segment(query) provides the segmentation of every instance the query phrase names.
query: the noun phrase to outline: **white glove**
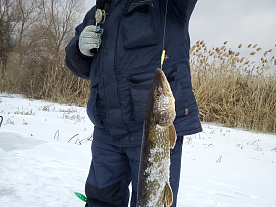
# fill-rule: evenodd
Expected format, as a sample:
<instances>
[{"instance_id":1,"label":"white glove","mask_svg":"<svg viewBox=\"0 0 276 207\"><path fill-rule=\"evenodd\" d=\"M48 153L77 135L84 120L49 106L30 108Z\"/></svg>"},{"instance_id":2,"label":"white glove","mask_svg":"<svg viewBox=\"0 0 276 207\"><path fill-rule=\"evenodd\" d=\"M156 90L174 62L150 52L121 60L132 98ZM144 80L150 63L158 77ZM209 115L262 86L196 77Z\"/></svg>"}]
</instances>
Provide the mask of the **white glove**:
<instances>
[{"instance_id":1,"label":"white glove","mask_svg":"<svg viewBox=\"0 0 276 207\"><path fill-rule=\"evenodd\" d=\"M93 49L97 49L100 47L101 43L101 37L103 33L103 29L102 29L98 26L92 25L88 25L90 26L86 26L79 36L79 48L81 53L87 56L93 57L91 56L95 55L90 51Z\"/></svg>"}]
</instances>

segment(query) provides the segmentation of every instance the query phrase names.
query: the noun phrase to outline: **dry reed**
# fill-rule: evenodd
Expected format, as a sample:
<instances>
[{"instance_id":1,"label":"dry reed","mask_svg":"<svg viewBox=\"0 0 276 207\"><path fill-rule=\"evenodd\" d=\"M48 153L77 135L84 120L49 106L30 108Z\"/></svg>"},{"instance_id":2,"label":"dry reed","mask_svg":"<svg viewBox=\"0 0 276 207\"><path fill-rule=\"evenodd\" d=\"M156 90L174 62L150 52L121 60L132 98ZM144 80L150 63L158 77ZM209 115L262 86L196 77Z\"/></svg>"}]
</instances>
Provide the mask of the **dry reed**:
<instances>
[{"instance_id":1,"label":"dry reed","mask_svg":"<svg viewBox=\"0 0 276 207\"><path fill-rule=\"evenodd\" d=\"M276 79L275 70L276 60L273 54L274 50L269 50L264 52L260 60L253 61L250 59L259 54L263 50L255 45L248 45L245 52L241 56L243 47L241 43L235 51L227 49L227 41L225 41L222 47L207 49L206 45L203 41L199 41L190 49L190 58L193 87L199 108L201 120L207 122L216 122L229 127L239 127L264 132L276 133ZM16 54L11 53L6 68L0 67L0 92L17 93L23 94L30 98L43 99L61 103L74 104L80 106L85 106L89 96L90 85L89 81L78 78L71 73L64 64L64 52L61 52L59 57L45 57L35 64L24 66L20 65Z\"/></svg>"},{"instance_id":2,"label":"dry reed","mask_svg":"<svg viewBox=\"0 0 276 207\"><path fill-rule=\"evenodd\" d=\"M239 45L237 51L227 50L226 47L227 42L220 48L207 49L206 46L202 47L204 41L199 41L190 49L191 59L191 67L193 87L198 104L200 113L200 117L203 121L210 122L217 122L229 127L239 127L264 132L276 132L276 82L275 59L272 55L272 50L265 51L258 63L251 61L249 57L257 54L262 48L256 49L257 45L249 44L246 50L250 50L245 55L241 57L239 50L242 46L242 44Z\"/></svg>"}]
</instances>

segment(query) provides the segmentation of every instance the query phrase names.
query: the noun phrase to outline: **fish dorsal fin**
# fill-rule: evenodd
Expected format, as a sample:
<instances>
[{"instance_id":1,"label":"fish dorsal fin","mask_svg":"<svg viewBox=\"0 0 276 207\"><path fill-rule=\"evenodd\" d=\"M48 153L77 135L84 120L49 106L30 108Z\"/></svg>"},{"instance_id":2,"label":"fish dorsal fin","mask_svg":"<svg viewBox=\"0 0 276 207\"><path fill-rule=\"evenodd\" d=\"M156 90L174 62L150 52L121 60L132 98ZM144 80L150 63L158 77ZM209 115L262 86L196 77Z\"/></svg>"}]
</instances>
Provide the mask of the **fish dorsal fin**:
<instances>
[{"instance_id":1,"label":"fish dorsal fin","mask_svg":"<svg viewBox=\"0 0 276 207\"><path fill-rule=\"evenodd\" d=\"M173 194L170 186L168 182L167 181L165 186L164 193L164 202L166 202L166 206L169 207L172 205L173 201Z\"/></svg>"},{"instance_id":2,"label":"fish dorsal fin","mask_svg":"<svg viewBox=\"0 0 276 207\"><path fill-rule=\"evenodd\" d=\"M169 129L169 133L170 147L173 148L174 148L176 141L177 137L176 136L176 131L174 125L173 124L167 129Z\"/></svg>"}]
</instances>

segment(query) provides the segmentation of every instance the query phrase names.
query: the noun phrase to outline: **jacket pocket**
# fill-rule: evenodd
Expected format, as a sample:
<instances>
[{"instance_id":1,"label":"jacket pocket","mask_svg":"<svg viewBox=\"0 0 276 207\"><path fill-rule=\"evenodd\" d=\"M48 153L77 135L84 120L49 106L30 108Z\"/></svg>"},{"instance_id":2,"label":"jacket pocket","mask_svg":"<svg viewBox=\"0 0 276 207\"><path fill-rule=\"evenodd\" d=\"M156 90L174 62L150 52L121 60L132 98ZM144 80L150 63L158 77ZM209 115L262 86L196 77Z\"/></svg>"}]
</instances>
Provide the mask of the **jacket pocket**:
<instances>
[{"instance_id":1,"label":"jacket pocket","mask_svg":"<svg viewBox=\"0 0 276 207\"><path fill-rule=\"evenodd\" d=\"M175 106L176 116L181 116L186 113L185 112L186 105L182 91L180 83L178 79L177 70L176 72L176 67L171 68L166 70L164 70L164 72L170 85L173 95L175 99Z\"/></svg>"},{"instance_id":2,"label":"jacket pocket","mask_svg":"<svg viewBox=\"0 0 276 207\"><path fill-rule=\"evenodd\" d=\"M157 44L159 39L159 32L157 22L157 17L155 5L153 0L146 0L144 1L134 2L127 7L127 11L123 16L121 24L122 26L122 34L124 39L123 43L125 49L130 49L148 46L152 46Z\"/></svg>"},{"instance_id":3,"label":"jacket pocket","mask_svg":"<svg viewBox=\"0 0 276 207\"><path fill-rule=\"evenodd\" d=\"M182 94L183 100L183 109L182 109L180 114L181 116L190 114L191 112L195 110L194 106L195 107L197 107L195 97L192 88L191 77L189 67L189 63L184 62L184 63L178 65L177 68L178 77L180 77L179 80L179 84L180 90Z\"/></svg>"},{"instance_id":4,"label":"jacket pocket","mask_svg":"<svg viewBox=\"0 0 276 207\"><path fill-rule=\"evenodd\" d=\"M153 71L152 73L145 73L133 76L128 78L131 97L132 102L133 106L133 120L137 123L143 123L146 111L147 102L148 100L148 96L153 84L154 75Z\"/></svg>"},{"instance_id":5,"label":"jacket pocket","mask_svg":"<svg viewBox=\"0 0 276 207\"><path fill-rule=\"evenodd\" d=\"M178 66L174 66L174 67L163 70L166 75L167 79L169 83L175 99L175 103L176 117L184 116L188 114L190 101L191 95L190 97L191 89L187 89L183 88L183 84L181 83L185 82L185 83L189 81L186 77L180 76L179 72L178 70L183 68L179 68Z\"/></svg>"},{"instance_id":6,"label":"jacket pocket","mask_svg":"<svg viewBox=\"0 0 276 207\"><path fill-rule=\"evenodd\" d=\"M87 109L88 115L92 123L96 126L100 128L103 128L103 110L104 112L103 106L99 98L98 91L100 79L98 78L92 78L91 80L90 97L87 105Z\"/></svg>"}]
</instances>

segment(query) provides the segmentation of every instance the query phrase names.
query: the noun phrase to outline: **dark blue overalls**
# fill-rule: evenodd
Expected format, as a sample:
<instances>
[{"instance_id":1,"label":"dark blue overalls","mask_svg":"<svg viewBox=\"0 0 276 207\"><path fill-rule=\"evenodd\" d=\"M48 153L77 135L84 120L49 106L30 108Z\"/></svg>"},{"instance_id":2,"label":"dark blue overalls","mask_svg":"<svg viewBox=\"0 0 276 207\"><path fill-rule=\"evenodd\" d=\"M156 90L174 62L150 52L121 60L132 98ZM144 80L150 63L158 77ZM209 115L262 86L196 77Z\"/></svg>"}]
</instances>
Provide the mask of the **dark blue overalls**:
<instances>
[{"instance_id":1,"label":"dark blue overalls","mask_svg":"<svg viewBox=\"0 0 276 207\"><path fill-rule=\"evenodd\" d=\"M170 181L174 196L173 206L176 206L176 200L179 182L183 136L192 134L202 131L196 101L192 89L189 61L189 55L190 43L188 31L189 20L197 0L169 0L166 8L167 0L112 0L108 6L108 11L105 22L99 26L104 29L101 46L93 57L87 57L81 54L78 47L78 38L84 27L94 23L95 6L86 15L81 25L77 26L75 36L66 48L66 63L69 69L76 75L91 80L91 92L87 107L87 113L94 125L94 130L92 146L92 160L89 174L86 185L86 194L88 198L88 207L112 206L121 207L127 206L129 195L128 185L132 182L132 195L131 206L135 207L137 181L144 116L146 109L147 97L153 82L154 70L160 66L160 58L164 47L169 58L164 61L163 70L171 86L176 102L176 118L174 122L178 138L177 143L171 154L171 162ZM166 18L165 37L164 34L165 16Z\"/></svg>"}]
</instances>

